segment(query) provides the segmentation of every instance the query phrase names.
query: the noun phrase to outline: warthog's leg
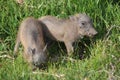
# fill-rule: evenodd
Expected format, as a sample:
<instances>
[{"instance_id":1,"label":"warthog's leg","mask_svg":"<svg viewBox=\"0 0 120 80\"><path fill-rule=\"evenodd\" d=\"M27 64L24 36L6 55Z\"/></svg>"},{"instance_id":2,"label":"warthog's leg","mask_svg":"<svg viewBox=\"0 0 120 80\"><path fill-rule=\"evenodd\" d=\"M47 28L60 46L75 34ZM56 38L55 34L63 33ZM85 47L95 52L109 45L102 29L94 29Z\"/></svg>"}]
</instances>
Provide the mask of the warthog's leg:
<instances>
[{"instance_id":1,"label":"warthog's leg","mask_svg":"<svg viewBox=\"0 0 120 80\"><path fill-rule=\"evenodd\" d=\"M67 52L69 56L74 52L72 44L72 42L64 42L67 50Z\"/></svg>"},{"instance_id":2,"label":"warthog's leg","mask_svg":"<svg viewBox=\"0 0 120 80\"><path fill-rule=\"evenodd\" d=\"M17 57L17 53L20 43L20 38L19 33L18 33L15 45L14 50L14 57Z\"/></svg>"}]
</instances>

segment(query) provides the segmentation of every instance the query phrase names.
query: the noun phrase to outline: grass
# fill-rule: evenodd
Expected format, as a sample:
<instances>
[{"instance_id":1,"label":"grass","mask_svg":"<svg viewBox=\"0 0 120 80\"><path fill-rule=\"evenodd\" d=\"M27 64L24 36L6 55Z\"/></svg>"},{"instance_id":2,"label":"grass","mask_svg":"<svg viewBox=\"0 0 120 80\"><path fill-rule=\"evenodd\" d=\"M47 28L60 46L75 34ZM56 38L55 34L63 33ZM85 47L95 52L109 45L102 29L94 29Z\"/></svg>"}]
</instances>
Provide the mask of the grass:
<instances>
[{"instance_id":1,"label":"grass","mask_svg":"<svg viewBox=\"0 0 120 80\"><path fill-rule=\"evenodd\" d=\"M112 0L78 0L59 0L61 1L53 0L25 0L25 4L21 5L15 4L17 3L13 0L9 0L5 1L4 0L0 0L0 80L120 80L120 4L119 6L120 2L119 0L117 3ZM45 70L37 70L34 74L22 57L22 51L21 47L19 50L19 54L20 54L17 59L13 60L10 56L13 56L13 50L15 43L15 39L18 29L19 25L23 19L29 16L32 16L36 18L46 15L51 15L56 16L60 18L67 18L68 16L76 14L77 13L85 13L91 17L94 23L94 25L99 34L93 39L89 40L85 38L80 41L83 46L83 43L85 48L84 51L83 51L80 44L75 46L76 53L82 50L83 52L81 53L84 53L85 58L81 60L78 57L74 56L68 59L67 58L64 54L65 54L64 50L61 49L62 46L57 44L53 45L50 49L50 52L57 53L59 54L64 53L60 56L60 60L56 62L49 62L48 64L48 68Z\"/></svg>"}]
</instances>

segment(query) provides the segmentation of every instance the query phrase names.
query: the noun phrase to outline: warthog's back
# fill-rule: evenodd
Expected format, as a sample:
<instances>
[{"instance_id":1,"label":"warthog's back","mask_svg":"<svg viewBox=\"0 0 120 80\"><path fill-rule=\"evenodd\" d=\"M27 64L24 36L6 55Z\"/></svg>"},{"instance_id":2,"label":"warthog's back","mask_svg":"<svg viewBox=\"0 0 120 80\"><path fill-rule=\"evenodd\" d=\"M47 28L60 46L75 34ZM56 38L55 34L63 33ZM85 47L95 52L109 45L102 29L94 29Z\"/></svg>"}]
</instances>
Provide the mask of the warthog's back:
<instances>
[{"instance_id":1,"label":"warthog's back","mask_svg":"<svg viewBox=\"0 0 120 80\"><path fill-rule=\"evenodd\" d=\"M67 20L63 19L59 19L55 17L51 16L45 16L38 19L44 23L46 27L44 27L44 31L47 31L45 32L47 36L53 39L60 41L64 41L64 37L67 35L65 35L66 33L72 35L72 33L76 33L76 31L75 27L71 26L73 25L74 25L74 24ZM72 36L69 36L69 39L71 37L72 39Z\"/></svg>"},{"instance_id":2,"label":"warthog's back","mask_svg":"<svg viewBox=\"0 0 120 80\"><path fill-rule=\"evenodd\" d=\"M23 21L23 22L20 26L20 30L19 34L20 32L20 38L22 43L24 47L24 48L28 48L29 46L35 48L40 47L38 48L43 47L44 47L43 38L42 28L40 22L38 21L33 18L27 18L27 19Z\"/></svg>"}]
</instances>

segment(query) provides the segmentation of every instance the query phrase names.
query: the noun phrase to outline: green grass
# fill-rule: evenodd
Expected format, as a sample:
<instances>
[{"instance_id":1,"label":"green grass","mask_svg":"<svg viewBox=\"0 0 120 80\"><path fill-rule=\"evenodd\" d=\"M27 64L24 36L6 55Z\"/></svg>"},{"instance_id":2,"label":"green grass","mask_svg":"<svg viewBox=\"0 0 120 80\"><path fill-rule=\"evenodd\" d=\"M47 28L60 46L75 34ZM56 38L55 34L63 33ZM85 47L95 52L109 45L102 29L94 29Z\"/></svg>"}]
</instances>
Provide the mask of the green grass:
<instances>
[{"instance_id":1,"label":"green grass","mask_svg":"<svg viewBox=\"0 0 120 80\"><path fill-rule=\"evenodd\" d=\"M56 1L58 0L25 0L25 4L21 5L16 4L15 0L0 0L0 80L120 80L120 6L120 2L111 2L114 0L62 0ZM55 47L59 45L55 45L50 48L50 52L52 53L63 54L57 62L49 62L48 64L48 68L45 70L37 70L34 74L22 57L22 51L21 47L19 50L19 54L18 58L14 60L10 58L8 56L13 56L13 49L15 44L15 40L19 25L23 19L27 17L32 16L36 18L47 15L51 15L56 16L60 18L67 18L68 16L76 14L77 13L85 13L91 17L94 23L95 28L98 32L98 34L94 39L90 39L90 43L89 45L86 39L84 39L79 42L81 42L85 45L84 56L90 56L80 60L78 57L74 56L68 59L67 58L64 54L66 53L60 48L60 44L58 48ZM76 45L75 48L76 52L82 50L80 45ZM7 55L8 57L6 57L3 55ZM55 49L59 49L59 51L57 50Z\"/></svg>"}]
</instances>

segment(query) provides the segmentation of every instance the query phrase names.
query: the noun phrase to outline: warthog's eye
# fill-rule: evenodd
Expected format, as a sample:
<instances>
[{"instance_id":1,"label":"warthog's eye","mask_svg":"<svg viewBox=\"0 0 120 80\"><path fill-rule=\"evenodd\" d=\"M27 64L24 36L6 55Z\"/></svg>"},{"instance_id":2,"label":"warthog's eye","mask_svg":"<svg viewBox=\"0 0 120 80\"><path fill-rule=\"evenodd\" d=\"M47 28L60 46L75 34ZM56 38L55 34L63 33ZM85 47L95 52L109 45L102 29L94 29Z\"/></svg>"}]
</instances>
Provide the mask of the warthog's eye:
<instances>
[{"instance_id":1,"label":"warthog's eye","mask_svg":"<svg viewBox=\"0 0 120 80\"><path fill-rule=\"evenodd\" d=\"M35 53L35 47L34 49L28 48L28 53L31 53L29 54L34 55Z\"/></svg>"},{"instance_id":2,"label":"warthog's eye","mask_svg":"<svg viewBox=\"0 0 120 80\"><path fill-rule=\"evenodd\" d=\"M36 48L32 49L32 54L35 54L35 49Z\"/></svg>"},{"instance_id":3,"label":"warthog's eye","mask_svg":"<svg viewBox=\"0 0 120 80\"><path fill-rule=\"evenodd\" d=\"M81 21L81 25L84 26L88 23L85 21Z\"/></svg>"},{"instance_id":4,"label":"warthog's eye","mask_svg":"<svg viewBox=\"0 0 120 80\"><path fill-rule=\"evenodd\" d=\"M84 21L83 23L82 21L82 25L85 25Z\"/></svg>"}]
</instances>

